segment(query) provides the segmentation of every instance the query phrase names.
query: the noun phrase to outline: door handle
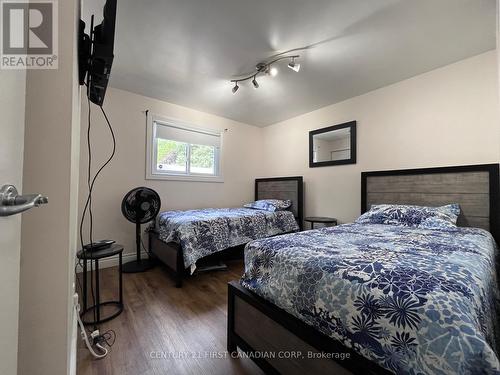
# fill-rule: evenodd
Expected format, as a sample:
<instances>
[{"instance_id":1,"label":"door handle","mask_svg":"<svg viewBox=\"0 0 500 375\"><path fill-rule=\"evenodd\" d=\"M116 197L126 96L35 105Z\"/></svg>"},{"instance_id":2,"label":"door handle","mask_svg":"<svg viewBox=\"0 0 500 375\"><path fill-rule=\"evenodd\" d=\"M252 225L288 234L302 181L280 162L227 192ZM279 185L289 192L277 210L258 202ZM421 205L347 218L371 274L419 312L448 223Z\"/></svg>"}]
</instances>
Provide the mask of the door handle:
<instances>
[{"instance_id":1,"label":"door handle","mask_svg":"<svg viewBox=\"0 0 500 375\"><path fill-rule=\"evenodd\" d=\"M23 212L35 207L48 203L48 198L40 194L20 195L14 185L5 185L0 188L0 217L5 216L9 216Z\"/></svg>"}]
</instances>

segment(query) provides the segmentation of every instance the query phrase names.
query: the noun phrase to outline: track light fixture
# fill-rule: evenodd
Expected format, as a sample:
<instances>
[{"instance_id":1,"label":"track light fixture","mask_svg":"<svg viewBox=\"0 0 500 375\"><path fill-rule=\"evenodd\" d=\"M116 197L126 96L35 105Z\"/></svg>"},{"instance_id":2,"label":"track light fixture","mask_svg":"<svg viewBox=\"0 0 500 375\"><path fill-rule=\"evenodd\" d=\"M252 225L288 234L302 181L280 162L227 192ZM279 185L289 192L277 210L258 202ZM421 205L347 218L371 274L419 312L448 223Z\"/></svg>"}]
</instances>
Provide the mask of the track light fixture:
<instances>
[{"instance_id":1,"label":"track light fixture","mask_svg":"<svg viewBox=\"0 0 500 375\"><path fill-rule=\"evenodd\" d=\"M232 93L235 94L238 90L239 88L238 83L239 82L235 81L235 85L232 90Z\"/></svg>"},{"instance_id":2,"label":"track light fixture","mask_svg":"<svg viewBox=\"0 0 500 375\"><path fill-rule=\"evenodd\" d=\"M288 67L296 72L299 72L301 65L296 63L295 64L295 59L296 58L292 57L292 61L288 64Z\"/></svg>"},{"instance_id":3,"label":"track light fixture","mask_svg":"<svg viewBox=\"0 0 500 375\"><path fill-rule=\"evenodd\" d=\"M232 90L232 93L235 94L239 88L238 83L241 82L246 81L251 79L253 85L255 89L259 88L259 85L256 79L259 74L265 74L269 75L273 77L278 74L278 69L272 65L277 62L285 59L289 59L291 60L288 65L288 67L298 73L300 69L300 64L296 63L295 59L301 57L298 55L294 55L292 56L283 56L268 62L262 62L256 65L256 73L250 75L243 78L231 80L235 85Z\"/></svg>"},{"instance_id":4,"label":"track light fixture","mask_svg":"<svg viewBox=\"0 0 500 375\"><path fill-rule=\"evenodd\" d=\"M255 75L252 81L252 83L255 89L259 88L259 85L257 81L256 82L256 77Z\"/></svg>"}]
</instances>

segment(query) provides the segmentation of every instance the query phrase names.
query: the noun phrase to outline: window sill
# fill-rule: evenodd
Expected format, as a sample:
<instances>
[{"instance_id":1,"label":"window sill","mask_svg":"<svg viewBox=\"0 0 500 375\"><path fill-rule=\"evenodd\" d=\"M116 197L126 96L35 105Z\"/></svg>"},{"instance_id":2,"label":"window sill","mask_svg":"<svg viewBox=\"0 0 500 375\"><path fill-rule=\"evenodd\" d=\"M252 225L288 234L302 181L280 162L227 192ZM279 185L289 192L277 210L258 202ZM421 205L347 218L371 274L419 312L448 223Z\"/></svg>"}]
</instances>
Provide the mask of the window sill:
<instances>
[{"instance_id":1,"label":"window sill","mask_svg":"<svg viewBox=\"0 0 500 375\"><path fill-rule=\"evenodd\" d=\"M224 183L223 176L191 176L173 175L151 174L146 175L146 180L166 180L175 181L194 182L217 183Z\"/></svg>"}]
</instances>

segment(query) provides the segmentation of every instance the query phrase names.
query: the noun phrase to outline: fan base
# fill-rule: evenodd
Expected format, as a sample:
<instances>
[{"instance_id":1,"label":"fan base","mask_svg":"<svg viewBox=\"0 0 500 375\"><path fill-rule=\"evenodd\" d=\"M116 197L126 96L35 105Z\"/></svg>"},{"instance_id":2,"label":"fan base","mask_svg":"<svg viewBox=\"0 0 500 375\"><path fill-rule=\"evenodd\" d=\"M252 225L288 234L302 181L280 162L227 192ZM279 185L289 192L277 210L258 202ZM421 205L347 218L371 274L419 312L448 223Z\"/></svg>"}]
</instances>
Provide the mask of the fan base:
<instances>
[{"instance_id":1,"label":"fan base","mask_svg":"<svg viewBox=\"0 0 500 375\"><path fill-rule=\"evenodd\" d=\"M154 262L148 259L143 259L145 260L138 260L125 263L122 267L122 272L125 273L135 273L144 272L151 269L155 267L155 266Z\"/></svg>"}]
</instances>

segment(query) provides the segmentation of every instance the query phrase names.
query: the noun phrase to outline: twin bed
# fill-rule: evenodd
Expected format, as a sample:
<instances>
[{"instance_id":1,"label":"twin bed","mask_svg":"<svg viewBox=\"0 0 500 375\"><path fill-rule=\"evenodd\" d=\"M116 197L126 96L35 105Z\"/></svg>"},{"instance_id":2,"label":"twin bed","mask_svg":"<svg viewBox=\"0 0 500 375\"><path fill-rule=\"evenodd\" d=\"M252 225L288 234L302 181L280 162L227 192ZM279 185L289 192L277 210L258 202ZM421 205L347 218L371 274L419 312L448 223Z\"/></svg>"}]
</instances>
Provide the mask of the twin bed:
<instances>
[{"instance_id":1,"label":"twin bed","mask_svg":"<svg viewBox=\"0 0 500 375\"><path fill-rule=\"evenodd\" d=\"M167 269L173 273L177 287L181 287L185 276L193 273L199 260L211 257L221 259L234 257L242 252L238 250L252 240L270 237L300 230L303 220L303 177L284 177L255 179L255 201L273 199L290 201L291 205L287 210L273 212L248 208L234 208L179 211L169 211L160 214L156 221L156 226L149 231L149 251L166 265Z\"/></svg>"},{"instance_id":2,"label":"twin bed","mask_svg":"<svg viewBox=\"0 0 500 375\"><path fill-rule=\"evenodd\" d=\"M498 235L498 216L499 172L498 165L469 166L362 173L362 212L367 211L374 204L390 204L428 206L435 207L457 202L461 209L458 225L428 226L399 225L377 220L377 214L350 224L256 240L248 244L245 250L245 272L240 282L229 283L228 306L228 351L235 353L238 346L268 373L331 373L342 374L357 373L456 374L499 374L500 366L496 352L495 334L497 330L496 304L498 291L495 260ZM418 222L422 217L410 215L410 219Z\"/></svg>"}]
</instances>

